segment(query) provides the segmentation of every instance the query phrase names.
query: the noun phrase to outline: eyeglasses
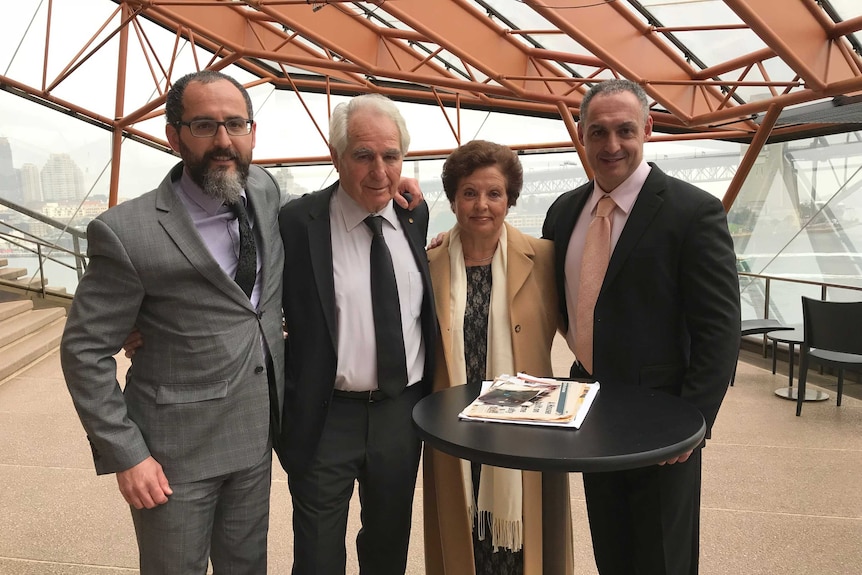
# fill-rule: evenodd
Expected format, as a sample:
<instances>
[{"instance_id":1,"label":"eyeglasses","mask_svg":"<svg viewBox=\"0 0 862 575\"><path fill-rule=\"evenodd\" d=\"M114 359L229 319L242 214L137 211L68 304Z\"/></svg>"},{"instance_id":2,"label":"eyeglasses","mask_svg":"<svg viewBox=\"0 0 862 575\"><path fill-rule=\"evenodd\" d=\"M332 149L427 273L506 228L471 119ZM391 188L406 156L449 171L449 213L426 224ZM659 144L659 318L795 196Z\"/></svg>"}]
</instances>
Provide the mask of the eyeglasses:
<instances>
[{"instance_id":1,"label":"eyeglasses","mask_svg":"<svg viewBox=\"0 0 862 575\"><path fill-rule=\"evenodd\" d=\"M220 126L224 126L229 136L241 136L248 135L251 130L252 120L240 118L233 118L222 122L211 120L195 120L188 122L178 122L177 126L188 126L192 136L202 138L212 137L216 135Z\"/></svg>"}]
</instances>

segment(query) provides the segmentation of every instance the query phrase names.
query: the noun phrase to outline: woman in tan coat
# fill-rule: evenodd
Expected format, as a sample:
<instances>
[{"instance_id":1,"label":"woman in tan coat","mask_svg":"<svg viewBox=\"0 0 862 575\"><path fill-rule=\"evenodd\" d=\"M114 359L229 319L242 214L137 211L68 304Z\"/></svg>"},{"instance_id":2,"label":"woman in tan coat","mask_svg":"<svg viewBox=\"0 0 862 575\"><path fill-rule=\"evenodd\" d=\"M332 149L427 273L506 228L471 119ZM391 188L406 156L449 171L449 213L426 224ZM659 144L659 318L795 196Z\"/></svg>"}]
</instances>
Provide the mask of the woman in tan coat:
<instances>
[{"instance_id":1,"label":"woman in tan coat","mask_svg":"<svg viewBox=\"0 0 862 575\"><path fill-rule=\"evenodd\" d=\"M523 372L538 376L552 376L550 353L558 316L552 243L524 235L504 222L508 209L516 203L523 182L522 169L516 154L507 147L484 141L474 141L457 148L445 162L442 176L444 189L458 221L440 246L428 251L441 337L438 342L434 392L454 385L475 384L503 373ZM426 573L430 575L539 574L570 575L573 571L572 536L568 476L563 473L542 473L496 468L462 461L426 446L423 460Z\"/></svg>"}]
</instances>

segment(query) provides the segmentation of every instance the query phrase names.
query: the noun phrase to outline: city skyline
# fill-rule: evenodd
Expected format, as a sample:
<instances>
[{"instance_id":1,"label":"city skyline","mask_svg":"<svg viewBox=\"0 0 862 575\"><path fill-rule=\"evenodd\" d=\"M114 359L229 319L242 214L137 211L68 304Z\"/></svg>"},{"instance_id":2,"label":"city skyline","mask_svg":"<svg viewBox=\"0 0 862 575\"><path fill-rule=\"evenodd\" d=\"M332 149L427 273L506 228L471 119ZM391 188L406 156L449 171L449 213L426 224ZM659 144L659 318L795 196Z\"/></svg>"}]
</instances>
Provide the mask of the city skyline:
<instances>
[{"instance_id":1,"label":"city skyline","mask_svg":"<svg viewBox=\"0 0 862 575\"><path fill-rule=\"evenodd\" d=\"M31 162L16 163L11 143L7 137L0 136L0 193L8 200L26 205L32 205L44 202L80 202L86 198L86 190L84 184L83 171L70 154L49 152L46 160L41 166Z\"/></svg>"}]
</instances>

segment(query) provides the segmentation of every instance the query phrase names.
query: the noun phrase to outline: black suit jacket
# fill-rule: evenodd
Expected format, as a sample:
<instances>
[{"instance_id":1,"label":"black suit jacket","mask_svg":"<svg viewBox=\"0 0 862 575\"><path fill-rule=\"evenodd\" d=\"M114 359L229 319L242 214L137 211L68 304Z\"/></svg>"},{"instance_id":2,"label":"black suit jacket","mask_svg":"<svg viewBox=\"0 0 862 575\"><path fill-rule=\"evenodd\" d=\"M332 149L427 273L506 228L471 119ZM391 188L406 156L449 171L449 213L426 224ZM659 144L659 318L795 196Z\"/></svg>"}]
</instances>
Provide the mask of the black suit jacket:
<instances>
[{"instance_id":1,"label":"black suit jacket","mask_svg":"<svg viewBox=\"0 0 862 575\"><path fill-rule=\"evenodd\" d=\"M279 215L279 224L286 255L283 280L283 309L287 334L286 347L287 352L284 413L282 421L282 433L277 450L282 465L288 473L301 473L314 457L332 398L337 364L337 333L329 205L331 198L338 187L338 183L285 204ZM395 205L395 209L406 235L423 279L424 295L422 306L422 334L425 344L425 371L423 381L424 393L428 393L431 386L437 323L425 245L428 226L428 206L424 202L410 212Z\"/></svg>"},{"instance_id":2,"label":"black suit jacket","mask_svg":"<svg viewBox=\"0 0 862 575\"><path fill-rule=\"evenodd\" d=\"M594 324L594 376L604 385L640 385L664 390L688 400L700 410L711 429L731 377L737 357L740 335L740 306L735 254L722 205L717 198L683 181L668 176L651 164L652 169L639 194L615 248L596 304ZM565 262L567 249L576 221L594 188L592 182L561 195L548 210L542 236L555 241L557 280L564 326L568 330L565 296Z\"/></svg>"}]
</instances>

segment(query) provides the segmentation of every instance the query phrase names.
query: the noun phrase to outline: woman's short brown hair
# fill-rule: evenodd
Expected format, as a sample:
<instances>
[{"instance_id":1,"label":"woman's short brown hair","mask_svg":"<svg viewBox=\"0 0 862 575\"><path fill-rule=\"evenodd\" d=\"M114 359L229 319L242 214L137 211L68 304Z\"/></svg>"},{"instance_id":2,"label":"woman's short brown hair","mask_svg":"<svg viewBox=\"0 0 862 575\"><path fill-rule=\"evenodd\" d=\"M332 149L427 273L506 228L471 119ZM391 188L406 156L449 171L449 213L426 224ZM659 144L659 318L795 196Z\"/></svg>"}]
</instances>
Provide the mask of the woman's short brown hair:
<instances>
[{"instance_id":1,"label":"woman's short brown hair","mask_svg":"<svg viewBox=\"0 0 862 575\"><path fill-rule=\"evenodd\" d=\"M495 166L499 169L506 180L506 188L508 207L515 206L523 184L523 170L516 153L506 146L483 140L474 140L462 145L454 150L445 161L442 169L441 178L445 193L450 202L454 202L459 182L481 167Z\"/></svg>"}]
</instances>

